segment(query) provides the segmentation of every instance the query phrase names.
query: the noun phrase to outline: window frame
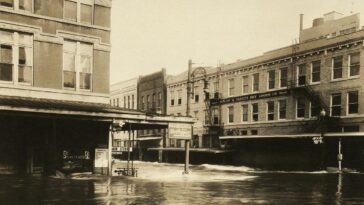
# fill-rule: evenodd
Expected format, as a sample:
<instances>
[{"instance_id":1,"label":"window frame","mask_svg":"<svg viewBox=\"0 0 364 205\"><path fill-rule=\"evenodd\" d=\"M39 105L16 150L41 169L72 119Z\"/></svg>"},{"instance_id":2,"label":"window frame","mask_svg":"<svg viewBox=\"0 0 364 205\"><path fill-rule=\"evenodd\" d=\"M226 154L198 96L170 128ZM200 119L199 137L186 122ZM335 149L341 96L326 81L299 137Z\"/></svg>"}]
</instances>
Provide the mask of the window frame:
<instances>
[{"instance_id":1,"label":"window frame","mask_svg":"<svg viewBox=\"0 0 364 205\"><path fill-rule=\"evenodd\" d=\"M234 78L230 78L229 80L228 78L228 97L234 96L235 86L235 80Z\"/></svg>"},{"instance_id":2,"label":"window frame","mask_svg":"<svg viewBox=\"0 0 364 205\"><path fill-rule=\"evenodd\" d=\"M260 89L259 88L260 84L259 86L259 80L260 76L259 78L259 73L255 73L251 76L253 76L252 79L252 93L255 93L259 92ZM257 75L257 79L255 78ZM254 89L257 88L257 90ZM258 82L255 82L256 81Z\"/></svg>"},{"instance_id":3,"label":"window frame","mask_svg":"<svg viewBox=\"0 0 364 205\"><path fill-rule=\"evenodd\" d=\"M267 90L273 90L275 89L275 85L276 71L273 69L267 71L268 75L267 82ZM271 82L273 82L273 87L271 87ZM273 77L275 78L270 78L272 77L271 75L273 72Z\"/></svg>"},{"instance_id":4,"label":"window frame","mask_svg":"<svg viewBox=\"0 0 364 205\"><path fill-rule=\"evenodd\" d=\"M330 116L341 116L342 106L342 94L340 93L332 93L330 96ZM340 98L340 106L339 104L335 105L333 104L333 100L334 96L339 96ZM333 110L334 106L335 108L339 108L340 112L339 115L333 115Z\"/></svg>"},{"instance_id":5,"label":"window frame","mask_svg":"<svg viewBox=\"0 0 364 205\"><path fill-rule=\"evenodd\" d=\"M305 98L297 98L296 101L296 119L303 119L305 118L306 110L306 103L304 99ZM299 117L298 115L299 113L299 109L302 110L303 108L303 117ZM303 103L303 107L301 107L299 108L298 106L301 99Z\"/></svg>"},{"instance_id":6,"label":"window frame","mask_svg":"<svg viewBox=\"0 0 364 205\"><path fill-rule=\"evenodd\" d=\"M350 53L348 56L348 78L356 78L360 76L360 53L361 55L360 51L356 51L358 52ZM353 55L357 55L359 56L359 60L358 65L352 65L352 57ZM358 66L358 74L356 75L351 75L352 71L351 72L352 66Z\"/></svg>"},{"instance_id":7,"label":"window frame","mask_svg":"<svg viewBox=\"0 0 364 205\"><path fill-rule=\"evenodd\" d=\"M234 106L228 106L227 109L228 110L227 115L227 117L228 121L227 119L228 124L230 124L234 123Z\"/></svg>"},{"instance_id":8,"label":"window frame","mask_svg":"<svg viewBox=\"0 0 364 205\"><path fill-rule=\"evenodd\" d=\"M331 73L331 79L332 81L341 80L343 77L343 66L344 60L343 55L340 55L336 56L332 57L332 58L331 62L332 60ZM341 58L341 67L339 68L335 68L335 59L339 59L337 58ZM341 71L341 76L338 78L334 78L335 76L335 71L340 69Z\"/></svg>"},{"instance_id":9,"label":"window frame","mask_svg":"<svg viewBox=\"0 0 364 205\"><path fill-rule=\"evenodd\" d=\"M258 122L259 120L259 105L256 101L256 103L252 103L251 106L251 121L254 122ZM255 104L257 109L256 112L254 112L254 108ZM256 115L256 120L254 120L254 119Z\"/></svg>"},{"instance_id":10,"label":"window frame","mask_svg":"<svg viewBox=\"0 0 364 205\"><path fill-rule=\"evenodd\" d=\"M346 111L347 115L355 115L359 114L359 98L360 100L359 95L359 91L357 90L353 91L348 91L347 94L347 104L346 108L347 112ZM350 93L356 93L357 99L357 101L353 103L350 102ZM356 105L356 108L357 112L351 113L350 112L350 105Z\"/></svg>"},{"instance_id":11,"label":"window frame","mask_svg":"<svg viewBox=\"0 0 364 205\"><path fill-rule=\"evenodd\" d=\"M275 119L274 120L275 114L275 102L273 101L269 101L267 102L266 103L266 114L267 112L266 118L267 116L267 121L274 121ZM271 107L269 107L272 102L273 106L273 110L268 109ZM270 119L270 115L272 118L273 119Z\"/></svg>"},{"instance_id":12,"label":"window frame","mask_svg":"<svg viewBox=\"0 0 364 205\"><path fill-rule=\"evenodd\" d=\"M307 67L306 63L302 63L302 64L297 65L296 70L296 77L297 79L296 86L305 86L307 82ZM301 84L301 77L304 77L304 84ZM300 70L303 69L303 73L301 75Z\"/></svg>"},{"instance_id":13,"label":"window frame","mask_svg":"<svg viewBox=\"0 0 364 205\"><path fill-rule=\"evenodd\" d=\"M286 120L287 118L287 100L285 99L280 99L282 100L278 100L278 120ZM285 105L284 108L284 118L282 118L281 113L283 111L282 109L283 107L281 105L284 100Z\"/></svg>"},{"instance_id":14,"label":"window frame","mask_svg":"<svg viewBox=\"0 0 364 205\"><path fill-rule=\"evenodd\" d=\"M311 70L310 75L311 73L310 80L310 84L319 84L321 81L321 60L315 60L311 62L310 65L310 72ZM317 63L318 61L319 71L317 72L314 72L313 68L314 70L314 63ZM313 81L314 77L314 74L317 74L318 73L318 81Z\"/></svg>"},{"instance_id":15,"label":"window frame","mask_svg":"<svg viewBox=\"0 0 364 205\"><path fill-rule=\"evenodd\" d=\"M11 9L16 11L20 11L30 13L34 13L34 0L30 0L31 2L31 8L30 10L20 9L19 4L20 6L19 1L20 0L12 0L13 2L11 8L10 6L6 6L0 5L0 8L4 8Z\"/></svg>"},{"instance_id":16,"label":"window frame","mask_svg":"<svg viewBox=\"0 0 364 205\"><path fill-rule=\"evenodd\" d=\"M95 7L93 0L63 0L63 2L68 1L77 3L76 4L76 20L70 19L65 17L66 12L65 11L65 6L63 6L63 19L74 22L85 24L94 25ZM81 21L81 14L82 16L81 10L81 6L82 4L91 6L91 21L90 23L84 22ZM64 3L63 5L65 5Z\"/></svg>"},{"instance_id":17,"label":"window frame","mask_svg":"<svg viewBox=\"0 0 364 205\"><path fill-rule=\"evenodd\" d=\"M242 76L242 94L245 95L243 94L248 94L249 92L249 75L244 75L246 76ZM246 87L246 91L245 93L245 89Z\"/></svg>"},{"instance_id":18,"label":"window frame","mask_svg":"<svg viewBox=\"0 0 364 205\"><path fill-rule=\"evenodd\" d=\"M243 123L247 123L249 120L249 105L247 104L242 104L241 107L241 122ZM246 107L246 113L243 111L245 111L244 107ZM243 117L246 115L246 118ZM244 120L245 119L247 120Z\"/></svg>"},{"instance_id":19,"label":"window frame","mask_svg":"<svg viewBox=\"0 0 364 205\"><path fill-rule=\"evenodd\" d=\"M285 67L281 67L279 70L279 88L287 88L288 84L288 67L284 66ZM284 69L286 74L285 78L282 79L282 70ZM285 84L287 85L283 86L282 85L282 80L285 79Z\"/></svg>"}]
</instances>

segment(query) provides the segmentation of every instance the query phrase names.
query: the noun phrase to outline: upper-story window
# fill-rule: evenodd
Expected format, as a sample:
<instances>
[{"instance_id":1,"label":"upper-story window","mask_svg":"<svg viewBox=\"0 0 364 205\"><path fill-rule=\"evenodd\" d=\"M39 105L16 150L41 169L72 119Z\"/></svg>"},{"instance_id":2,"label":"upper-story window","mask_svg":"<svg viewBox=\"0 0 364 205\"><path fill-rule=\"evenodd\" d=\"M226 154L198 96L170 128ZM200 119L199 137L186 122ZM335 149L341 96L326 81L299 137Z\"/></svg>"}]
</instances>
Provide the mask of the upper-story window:
<instances>
[{"instance_id":1,"label":"upper-story window","mask_svg":"<svg viewBox=\"0 0 364 205\"><path fill-rule=\"evenodd\" d=\"M253 73L253 92L259 92L259 73L255 73L254 75Z\"/></svg>"},{"instance_id":2,"label":"upper-story window","mask_svg":"<svg viewBox=\"0 0 364 205\"><path fill-rule=\"evenodd\" d=\"M349 92L348 93L348 114L354 114L358 113L359 104L358 101L359 103L358 91L351 91Z\"/></svg>"},{"instance_id":3,"label":"upper-story window","mask_svg":"<svg viewBox=\"0 0 364 205\"><path fill-rule=\"evenodd\" d=\"M302 65L298 65L297 70L297 76L298 82L297 82L298 84L296 85L305 85L306 83L306 64L300 64Z\"/></svg>"},{"instance_id":4,"label":"upper-story window","mask_svg":"<svg viewBox=\"0 0 364 205\"><path fill-rule=\"evenodd\" d=\"M320 82L320 75L321 65L321 61L319 60L317 61L313 61L311 64L311 82L313 83Z\"/></svg>"},{"instance_id":5,"label":"upper-story window","mask_svg":"<svg viewBox=\"0 0 364 205\"><path fill-rule=\"evenodd\" d=\"M213 93L215 93L219 91L219 82L213 82Z\"/></svg>"},{"instance_id":6,"label":"upper-story window","mask_svg":"<svg viewBox=\"0 0 364 205\"><path fill-rule=\"evenodd\" d=\"M134 95L132 95L132 109L135 109L135 102Z\"/></svg>"},{"instance_id":7,"label":"upper-story window","mask_svg":"<svg viewBox=\"0 0 364 205\"><path fill-rule=\"evenodd\" d=\"M272 70L268 71L268 89L274 89L275 87L275 70Z\"/></svg>"},{"instance_id":8,"label":"upper-story window","mask_svg":"<svg viewBox=\"0 0 364 205\"><path fill-rule=\"evenodd\" d=\"M177 95L178 99L178 105L181 105L182 103L182 90L178 90L177 94L178 96Z\"/></svg>"},{"instance_id":9,"label":"upper-story window","mask_svg":"<svg viewBox=\"0 0 364 205\"><path fill-rule=\"evenodd\" d=\"M343 64L343 57L341 56L336 56L338 57L334 57L332 61L332 79L338 79L342 78Z\"/></svg>"},{"instance_id":10,"label":"upper-story window","mask_svg":"<svg viewBox=\"0 0 364 205\"><path fill-rule=\"evenodd\" d=\"M234 108L235 107L231 106L229 107L228 108L228 123L233 123L234 121Z\"/></svg>"},{"instance_id":11,"label":"upper-story window","mask_svg":"<svg viewBox=\"0 0 364 205\"><path fill-rule=\"evenodd\" d=\"M127 104L127 108L130 109L130 96L127 97L128 101Z\"/></svg>"},{"instance_id":12,"label":"upper-story window","mask_svg":"<svg viewBox=\"0 0 364 205\"><path fill-rule=\"evenodd\" d=\"M143 95L141 98L141 110L144 110L145 104L145 99Z\"/></svg>"},{"instance_id":13,"label":"upper-story window","mask_svg":"<svg viewBox=\"0 0 364 205\"><path fill-rule=\"evenodd\" d=\"M22 33L0 30L0 81L7 82L12 82L15 84L27 84L31 86L33 77L33 60L33 37L34 36Z\"/></svg>"},{"instance_id":14,"label":"upper-story window","mask_svg":"<svg viewBox=\"0 0 364 205\"><path fill-rule=\"evenodd\" d=\"M360 53L354 53L349 55L349 77L358 76L360 71Z\"/></svg>"},{"instance_id":15,"label":"upper-story window","mask_svg":"<svg viewBox=\"0 0 364 205\"><path fill-rule=\"evenodd\" d=\"M16 10L22 10L32 12L33 8L33 0L0 0L0 6L12 8Z\"/></svg>"},{"instance_id":16,"label":"upper-story window","mask_svg":"<svg viewBox=\"0 0 364 205\"><path fill-rule=\"evenodd\" d=\"M319 117L320 113L319 105L318 102L313 100L314 101L310 101L310 117Z\"/></svg>"},{"instance_id":17,"label":"upper-story window","mask_svg":"<svg viewBox=\"0 0 364 205\"><path fill-rule=\"evenodd\" d=\"M171 106L174 106L174 91L171 91L170 94Z\"/></svg>"},{"instance_id":18,"label":"upper-story window","mask_svg":"<svg viewBox=\"0 0 364 205\"><path fill-rule=\"evenodd\" d=\"M151 96L147 95L146 100L146 109L148 110L150 107L150 97Z\"/></svg>"},{"instance_id":19,"label":"upper-story window","mask_svg":"<svg viewBox=\"0 0 364 205\"><path fill-rule=\"evenodd\" d=\"M267 103L267 120L272 121L270 120L274 120L274 101L270 101L268 102Z\"/></svg>"},{"instance_id":20,"label":"upper-story window","mask_svg":"<svg viewBox=\"0 0 364 205\"><path fill-rule=\"evenodd\" d=\"M288 73L287 67L284 67L280 69L280 88L282 88L287 87L287 83Z\"/></svg>"},{"instance_id":21,"label":"upper-story window","mask_svg":"<svg viewBox=\"0 0 364 205\"><path fill-rule=\"evenodd\" d=\"M214 125L219 124L219 109L215 108L214 107L212 111L213 115L212 113L213 119L213 123Z\"/></svg>"},{"instance_id":22,"label":"upper-story window","mask_svg":"<svg viewBox=\"0 0 364 205\"><path fill-rule=\"evenodd\" d=\"M64 3L64 18L72 21L86 23L88 24L92 24L93 14L93 1L91 0L65 0Z\"/></svg>"},{"instance_id":23,"label":"upper-story window","mask_svg":"<svg viewBox=\"0 0 364 205\"><path fill-rule=\"evenodd\" d=\"M305 116L305 102L303 98L298 98L296 102L296 118L304 118Z\"/></svg>"},{"instance_id":24,"label":"upper-story window","mask_svg":"<svg viewBox=\"0 0 364 205\"><path fill-rule=\"evenodd\" d=\"M331 95L331 116L340 116L341 114L341 93L336 93Z\"/></svg>"},{"instance_id":25,"label":"upper-story window","mask_svg":"<svg viewBox=\"0 0 364 205\"><path fill-rule=\"evenodd\" d=\"M248 120L248 104L243 104L241 108L242 108L242 122L247 122Z\"/></svg>"},{"instance_id":26,"label":"upper-story window","mask_svg":"<svg viewBox=\"0 0 364 205\"><path fill-rule=\"evenodd\" d=\"M158 95L157 107L160 108L161 107L162 97L161 92L159 92Z\"/></svg>"},{"instance_id":27,"label":"upper-story window","mask_svg":"<svg viewBox=\"0 0 364 205\"><path fill-rule=\"evenodd\" d=\"M258 121L259 117L258 103L253 103L251 107L252 107L252 121Z\"/></svg>"},{"instance_id":28,"label":"upper-story window","mask_svg":"<svg viewBox=\"0 0 364 205\"><path fill-rule=\"evenodd\" d=\"M126 108L126 96L123 96L123 108Z\"/></svg>"},{"instance_id":29,"label":"upper-story window","mask_svg":"<svg viewBox=\"0 0 364 205\"><path fill-rule=\"evenodd\" d=\"M246 94L250 91L248 89L249 83L249 79L248 81L249 77L250 76L243 76L242 81L242 94Z\"/></svg>"},{"instance_id":30,"label":"upper-story window","mask_svg":"<svg viewBox=\"0 0 364 205\"><path fill-rule=\"evenodd\" d=\"M68 41L64 41L63 50L63 87L66 88L80 90L91 90L91 86L93 58L93 45L85 43L70 41L66 40Z\"/></svg>"},{"instance_id":31,"label":"upper-story window","mask_svg":"<svg viewBox=\"0 0 364 205\"><path fill-rule=\"evenodd\" d=\"M278 104L279 103L278 109L279 107L279 111L278 114L279 112L279 117L277 118L282 119L286 119L286 100L279 100Z\"/></svg>"},{"instance_id":32,"label":"upper-story window","mask_svg":"<svg viewBox=\"0 0 364 205\"><path fill-rule=\"evenodd\" d=\"M234 86L235 88L234 83L234 79L229 79L228 82L228 96L233 96L234 94Z\"/></svg>"}]
</instances>

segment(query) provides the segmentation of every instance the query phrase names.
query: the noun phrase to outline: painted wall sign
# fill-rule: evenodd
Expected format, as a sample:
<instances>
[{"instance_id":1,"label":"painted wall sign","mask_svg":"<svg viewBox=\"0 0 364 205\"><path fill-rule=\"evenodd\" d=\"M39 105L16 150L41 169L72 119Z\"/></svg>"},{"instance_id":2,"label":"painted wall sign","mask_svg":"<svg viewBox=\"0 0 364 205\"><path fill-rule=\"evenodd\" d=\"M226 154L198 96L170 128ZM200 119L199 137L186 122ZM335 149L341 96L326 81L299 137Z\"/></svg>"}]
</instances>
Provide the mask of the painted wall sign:
<instances>
[{"instance_id":1,"label":"painted wall sign","mask_svg":"<svg viewBox=\"0 0 364 205\"><path fill-rule=\"evenodd\" d=\"M227 104L229 103L240 102L245 101L262 99L267 98L283 96L286 96L290 94L290 90L286 89L288 90L269 91L271 92L260 93L248 95L239 96L221 99L211 99L210 101L211 105Z\"/></svg>"},{"instance_id":2,"label":"painted wall sign","mask_svg":"<svg viewBox=\"0 0 364 205\"><path fill-rule=\"evenodd\" d=\"M185 139L190 140L192 136L191 137L192 130L192 126L191 124L177 123L169 123L168 129L169 137L169 138L178 139Z\"/></svg>"}]
</instances>

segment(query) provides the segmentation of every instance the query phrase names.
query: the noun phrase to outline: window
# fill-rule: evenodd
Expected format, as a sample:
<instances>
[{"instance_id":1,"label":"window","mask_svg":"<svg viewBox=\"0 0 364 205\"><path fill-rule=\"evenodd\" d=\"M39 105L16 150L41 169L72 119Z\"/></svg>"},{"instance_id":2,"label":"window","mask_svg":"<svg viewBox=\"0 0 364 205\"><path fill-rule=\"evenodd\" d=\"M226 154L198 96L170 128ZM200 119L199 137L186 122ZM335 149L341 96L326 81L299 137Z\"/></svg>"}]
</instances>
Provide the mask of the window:
<instances>
[{"instance_id":1,"label":"window","mask_svg":"<svg viewBox=\"0 0 364 205\"><path fill-rule=\"evenodd\" d=\"M91 0L65 0L64 3L64 18L71 21L80 22L88 24L92 24L93 14L93 1Z\"/></svg>"},{"instance_id":2,"label":"window","mask_svg":"<svg viewBox=\"0 0 364 205\"><path fill-rule=\"evenodd\" d=\"M144 110L144 106L145 102L144 96L142 96L141 99L141 109Z\"/></svg>"},{"instance_id":3,"label":"window","mask_svg":"<svg viewBox=\"0 0 364 205\"><path fill-rule=\"evenodd\" d=\"M219 110L217 108L213 108L213 124L216 124L214 125L219 124Z\"/></svg>"},{"instance_id":4,"label":"window","mask_svg":"<svg viewBox=\"0 0 364 205\"><path fill-rule=\"evenodd\" d=\"M319 117L320 113L320 108L319 110L318 102L316 101L311 101L310 104L310 117Z\"/></svg>"},{"instance_id":5,"label":"window","mask_svg":"<svg viewBox=\"0 0 364 205\"><path fill-rule=\"evenodd\" d=\"M275 87L275 70L272 70L268 71L268 89L274 89Z\"/></svg>"},{"instance_id":6,"label":"window","mask_svg":"<svg viewBox=\"0 0 364 205\"><path fill-rule=\"evenodd\" d=\"M33 8L33 0L18 0L19 8L19 10L22 10L32 12Z\"/></svg>"},{"instance_id":7,"label":"window","mask_svg":"<svg viewBox=\"0 0 364 205\"><path fill-rule=\"evenodd\" d=\"M155 109L156 107L156 98L155 93L153 93L152 98L152 108Z\"/></svg>"},{"instance_id":8,"label":"window","mask_svg":"<svg viewBox=\"0 0 364 205\"><path fill-rule=\"evenodd\" d=\"M297 99L296 108L296 118L304 118L305 116L305 102L303 98L299 98Z\"/></svg>"},{"instance_id":9,"label":"window","mask_svg":"<svg viewBox=\"0 0 364 205\"><path fill-rule=\"evenodd\" d=\"M258 103L254 103L253 105L252 103L252 121L258 121L259 116L258 107Z\"/></svg>"},{"instance_id":10,"label":"window","mask_svg":"<svg viewBox=\"0 0 364 205\"><path fill-rule=\"evenodd\" d=\"M248 120L248 105L246 104L247 105L242 105L242 122L247 122Z\"/></svg>"},{"instance_id":11,"label":"window","mask_svg":"<svg viewBox=\"0 0 364 205\"><path fill-rule=\"evenodd\" d=\"M126 108L126 96L124 96L123 99L123 108Z\"/></svg>"},{"instance_id":12,"label":"window","mask_svg":"<svg viewBox=\"0 0 364 205\"><path fill-rule=\"evenodd\" d=\"M151 96L147 95L146 100L146 109L148 110L150 107L150 97Z\"/></svg>"},{"instance_id":13,"label":"window","mask_svg":"<svg viewBox=\"0 0 364 205\"><path fill-rule=\"evenodd\" d=\"M358 99L358 91L351 91L349 92L348 93L348 114L354 114L358 113L358 104L359 106Z\"/></svg>"},{"instance_id":14,"label":"window","mask_svg":"<svg viewBox=\"0 0 364 205\"><path fill-rule=\"evenodd\" d=\"M331 116L340 116L341 114L341 93L336 93L331 95Z\"/></svg>"},{"instance_id":15,"label":"window","mask_svg":"<svg viewBox=\"0 0 364 205\"><path fill-rule=\"evenodd\" d=\"M359 75L360 69L360 53L353 53L355 54L350 54L349 57L349 75L350 77L357 76Z\"/></svg>"},{"instance_id":16,"label":"window","mask_svg":"<svg viewBox=\"0 0 364 205\"><path fill-rule=\"evenodd\" d=\"M63 84L64 88L87 90L91 90L92 65L93 47L91 44L84 43L72 41L65 41L63 47Z\"/></svg>"},{"instance_id":17,"label":"window","mask_svg":"<svg viewBox=\"0 0 364 205\"><path fill-rule=\"evenodd\" d=\"M179 90L177 94L178 94L178 105L181 105L182 103L182 90Z\"/></svg>"},{"instance_id":18,"label":"window","mask_svg":"<svg viewBox=\"0 0 364 205\"><path fill-rule=\"evenodd\" d=\"M158 101L157 106L159 109L161 106L162 96L160 91L158 94L158 100L157 103Z\"/></svg>"},{"instance_id":19,"label":"window","mask_svg":"<svg viewBox=\"0 0 364 205\"><path fill-rule=\"evenodd\" d=\"M259 73L255 73L257 74L253 74L253 92L258 92L259 90Z\"/></svg>"},{"instance_id":20,"label":"window","mask_svg":"<svg viewBox=\"0 0 364 205\"><path fill-rule=\"evenodd\" d=\"M130 96L127 97L128 101L127 104L127 108L130 109Z\"/></svg>"},{"instance_id":21,"label":"window","mask_svg":"<svg viewBox=\"0 0 364 205\"><path fill-rule=\"evenodd\" d=\"M233 96L234 94L234 79L229 79L228 82L228 96Z\"/></svg>"},{"instance_id":22,"label":"window","mask_svg":"<svg viewBox=\"0 0 364 205\"><path fill-rule=\"evenodd\" d=\"M274 120L274 103L273 101L269 101L268 103L267 101L267 120L269 121Z\"/></svg>"},{"instance_id":23,"label":"window","mask_svg":"<svg viewBox=\"0 0 364 205\"><path fill-rule=\"evenodd\" d=\"M172 91L170 92L171 100L171 106L174 106L174 91Z\"/></svg>"},{"instance_id":24,"label":"window","mask_svg":"<svg viewBox=\"0 0 364 205\"><path fill-rule=\"evenodd\" d=\"M234 110L233 106L229 107L228 108L228 123L233 123L234 121Z\"/></svg>"},{"instance_id":25,"label":"window","mask_svg":"<svg viewBox=\"0 0 364 205\"><path fill-rule=\"evenodd\" d=\"M0 81L5 81L12 82L15 84L24 84L31 85L33 77L33 36L26 34L17 32L13 32L0 30Z\"/></svg>"},{"instance_id":26,"label":"window","mask_svg":"<svg viewBox=\"0 0 364 205\"><path fill-rule=\"evenodd\" d=\"M117 98L116 101L116 106L119 107L119 98Z\"/></svg>"},{"instance_id":27,"label":"window","mask_svg":"<svg viewBox=\"0 0 364 205\"><path fill-rule=\"evenodd\" d=\"M280 71L280 87L282 88L287 87L287 82L288 72L287 67L283 67L285 68L281 68Z\"/></svg>"},{"instance_id":28,"label":"window","mask_svg":"<svg viewBox=\"0 0 364 205\"><path fill-rule=\"evenodd\" d=\"M194 99L195 99L196 104L198 101L199 103L199 96L200 95L196 94Z\"/></svg>"},{"instance_id":29,"label":"window","mask_svg":"<svg viewBox=\"0 0 364 205\"><path fill-rule=\"evenodd\" d=\"M245 94L249 92L248 88L249 82L248 77L250 76L243 76L242 83L243 84L242 93Z\"/></svg>"},{"instance_id":30,"label":"window","mask_svg":"<svg viewBox=\"0 0 364 205\"><path fill-rule=\"evenodd\" d=\"M132 109L135 109L135 102L134 95L132 95Z\"/></svg>"},{"instance_id":31,"label":"window","mask_svg":"<svg viewBox=\"0 0 364 205\"><path fill-rule=\"evenodd\" d=\"M251 130L251 135L258 135L258 130Z\"/></svg>"},{"instance_id":32,"label":"window","mask_svg":"<svg viewBox=\"0 0 364 205\"><path fill-rule=\"evenodd\" d=\"M286 100L279 100L279 119L286 119Z\"/></svg>"},{"instance_id":33,"label":"window","mask_svg":"<svg viewBox=\"0 0 364 205\"><path fill-rule=\"evenodd\" d=\"M332 73L333 73L332 75L332 79L338 79L342 78L342 72L343 68L342 70L343 64L343 57L341 56L337 56L339 57L334 57L332 63L333 70Z\"/></svg>"},{"instance_id":34,"label":"window","mask_svg":"<svg viewBox=\"0 0 364 205\"><path fill-rule=\"evenodd\" d=\"M297 69L298 85L305 85L306 83L306 64L300 64L302 65L298 65Z\"/></svg>"},{"instance_id":35,"label":"window","mask_svg":"<svg viewBox=\"0 0 364 205\"><path fill-rule=\"evenodd\" d=\"M311 82L314 83L316 82L320 82L320 73L321 61L313 61L311 64Z\"/></svg>"},{"instance_id":36,"label":"window","mask_svg":"<svg viewBox=\"0 0 364 205\"><path fill-rule=\"evenodd\" d=\"M14 3L14 0L0 0L0 6L11 7L13 7Z\"/></svg>"},{"instance_id":37,"label":"window","mask_svg":"<svg viewBox=\"0 0 364 205\"><path fill-rule=\"evenodd\" d=\"M219 91L219 82L214 82L213 85L213 93L215 93Z\"/></svg>"}]
</instances>

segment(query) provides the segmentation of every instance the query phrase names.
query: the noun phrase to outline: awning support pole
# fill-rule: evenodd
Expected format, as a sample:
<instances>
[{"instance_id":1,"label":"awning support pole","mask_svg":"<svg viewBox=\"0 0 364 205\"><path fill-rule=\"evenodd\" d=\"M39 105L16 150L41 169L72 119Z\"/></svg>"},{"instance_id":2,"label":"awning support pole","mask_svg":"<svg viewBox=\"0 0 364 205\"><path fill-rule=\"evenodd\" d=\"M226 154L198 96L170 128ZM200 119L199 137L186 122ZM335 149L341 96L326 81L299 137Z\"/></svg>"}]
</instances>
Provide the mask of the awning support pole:
<instances>
[{"instance_id":1,"label":"awning support pole","mask_svg":"<svg viewBox=\"0 0 364 205\"><path fill-rule=\"evenodd\" d=\"M108 176L112 176L112 149L113 133L113 124L112 122L109 128L108 150Z\"/></svg>"},{"instance_id":2,"label":"awning support pole","mask_svg":"<svg viewBox=\"0 0 364 205\"><path fill-rule=\"evenodd\" d=\"M338 154L337 158L338 162L338 171L341 172L342 170L342 164L343 156L341 152L341 138L339 138L338 145Z\"/></svg>"}]
</instances>

